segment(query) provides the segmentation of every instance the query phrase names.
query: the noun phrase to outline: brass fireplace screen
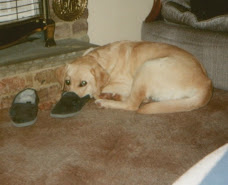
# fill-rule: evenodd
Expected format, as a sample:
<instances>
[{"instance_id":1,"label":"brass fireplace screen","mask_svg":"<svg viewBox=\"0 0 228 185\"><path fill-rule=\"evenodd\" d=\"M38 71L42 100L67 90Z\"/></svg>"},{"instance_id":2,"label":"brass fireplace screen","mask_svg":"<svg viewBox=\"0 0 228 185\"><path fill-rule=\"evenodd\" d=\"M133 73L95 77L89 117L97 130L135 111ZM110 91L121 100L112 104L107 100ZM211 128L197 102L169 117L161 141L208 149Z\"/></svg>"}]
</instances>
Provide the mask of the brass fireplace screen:
<instances>
[{"instance_id":1,"label":"brass fireplace screen","mask_svg":"<svg viewBox=\"0 0 228 185\"><path fill-rule=\"evenodd\" d=\"M55 24L53 20L49 18L48 4L48 0L1 0L0 3L0 49L2 49L11 46L20 42L27 38L30 34L37 32L44 31L45 42L45 46L48 47L55 45L54 34Z\"/></svg>"}]
</instances>

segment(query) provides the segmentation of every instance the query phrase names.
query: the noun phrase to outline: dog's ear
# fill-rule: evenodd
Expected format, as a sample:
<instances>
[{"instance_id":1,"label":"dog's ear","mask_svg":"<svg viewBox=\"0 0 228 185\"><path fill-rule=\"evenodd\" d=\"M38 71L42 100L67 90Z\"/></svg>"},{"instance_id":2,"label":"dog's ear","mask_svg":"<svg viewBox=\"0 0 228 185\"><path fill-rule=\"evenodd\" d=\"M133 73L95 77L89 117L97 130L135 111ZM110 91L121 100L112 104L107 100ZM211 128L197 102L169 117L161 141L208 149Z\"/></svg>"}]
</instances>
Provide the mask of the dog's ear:
<instances>
[{"instance_id":1,"label":"dog's ear","mask_svg":"<svg viewBox=\"0 0 228 185\"><path fill-rule=\"evenodd\" d=\"M61 86L61 90L63 90L65 82L65 79L67 67L66 65L59 67L55 70L55 74L56 78L60 84Z\"/></svg>"},{"instance_id":2,"label":"dog's ear","mask_svg":"<svg viewBox=\"0 0 228 185\"><path fill-rule=\"evenodd\" d=\"M100 89L105 86L108 82L110 77L108 73L98 64L94 66L91 70L91 72L94 76L97 84L97 88Z\"/></svg>"}]
</instances>

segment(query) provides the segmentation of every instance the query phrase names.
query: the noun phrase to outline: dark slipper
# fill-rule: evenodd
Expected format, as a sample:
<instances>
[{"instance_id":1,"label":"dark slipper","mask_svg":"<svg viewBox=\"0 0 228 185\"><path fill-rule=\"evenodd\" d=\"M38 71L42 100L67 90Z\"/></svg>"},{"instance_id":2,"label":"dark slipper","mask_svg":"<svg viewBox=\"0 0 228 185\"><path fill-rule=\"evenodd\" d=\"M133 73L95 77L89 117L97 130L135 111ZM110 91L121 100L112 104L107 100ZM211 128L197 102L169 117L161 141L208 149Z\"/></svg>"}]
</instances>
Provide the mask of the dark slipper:
<instances>
[{"instance_id":1,"label":"dark slipper","mask_svg":"<svg viewBox=\"0 0 228 185\"><path fill-rule=\"evenodd\" d=\"M9 113L12 120L14 126L19 127L23 127L31 125L35 123L37 118L38 108L39 98L37 94L36 90L28 88L18 93L15 97L10 108L10 109Z\"/></svg>"},{"instance_id":2,"label":"dark slipper","mask_svg":"<svg viewBox=\"0 0 228 185\"><path fill-rule=\"evenodd\" d=\"M75 93L73 92L64 92L62 95L61 99L59 101L53 108L51 112L50 116L56 118L64 118L71 117L76 115L78 111L80 111L85 104L90 98L89 94L81 98Z\"/></svg>"}]
</instances>

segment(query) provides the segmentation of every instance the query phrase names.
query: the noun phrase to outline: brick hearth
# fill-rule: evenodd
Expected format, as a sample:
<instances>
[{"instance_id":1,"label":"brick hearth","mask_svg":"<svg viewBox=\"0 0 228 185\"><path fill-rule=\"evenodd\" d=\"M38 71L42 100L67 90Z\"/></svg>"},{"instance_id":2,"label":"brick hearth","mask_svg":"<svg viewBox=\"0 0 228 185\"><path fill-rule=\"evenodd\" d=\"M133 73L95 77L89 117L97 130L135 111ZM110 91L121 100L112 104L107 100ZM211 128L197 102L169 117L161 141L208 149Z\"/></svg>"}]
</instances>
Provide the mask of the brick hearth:
<instances>
[{"instance_id":1,"label":"brick hearth","mask_svg":"<svg viewBox=\"0 0 228 185\"><path fill-rule=\"evenodd\" d=\"M34 48L32 44L30 49L25 49L29 43L25 43L21 45L14 46L3 51L0 51L0 56L1 60L5 59L0 65L0 109L9 108L16 94L20 91L26 88L33 88L37 90L40 99L40 103L39 105L41 109L48 109L52 104L56 102L57 95L61 92L60 85L57 81L55 75L55 70L59 67L67 63L71 62L81 55L87 49L95 46L88 43L70 39L64 40L57 41L57 46L53 48L46 48L40 45L39 40L35 41ZM31 55L32 52L36 53Z\"/></svg>"}]
</instances>

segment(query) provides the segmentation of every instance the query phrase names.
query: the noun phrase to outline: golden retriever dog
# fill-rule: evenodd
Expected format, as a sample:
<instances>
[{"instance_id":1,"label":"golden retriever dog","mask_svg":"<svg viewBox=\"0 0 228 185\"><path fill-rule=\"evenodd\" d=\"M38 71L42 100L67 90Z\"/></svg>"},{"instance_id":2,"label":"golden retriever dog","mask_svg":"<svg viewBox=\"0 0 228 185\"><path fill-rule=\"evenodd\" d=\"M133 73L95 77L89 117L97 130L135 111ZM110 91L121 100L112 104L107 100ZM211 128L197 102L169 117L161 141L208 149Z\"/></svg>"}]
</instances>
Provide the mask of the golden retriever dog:
<instances>
[{"instance_id":1,"label":"golden retriever dog","mask_svg":"<svg viewBox=\"0 0 228 185\"><path fill-rule=\"evenodd\" d=\"M96 99L95 102L99 107L106 108L129 110L144 114L168 113L188 111L200 108L208 103L212 94L212 84L205 71L202 65L198 62L196 58L189 53L177 47L168 44L148 42L139 42L121 41L113 43L88 51L81 57L57 71L57 76L65 91L73 91L81 97L88 95Z\"/></svg>"}]
</instances>

